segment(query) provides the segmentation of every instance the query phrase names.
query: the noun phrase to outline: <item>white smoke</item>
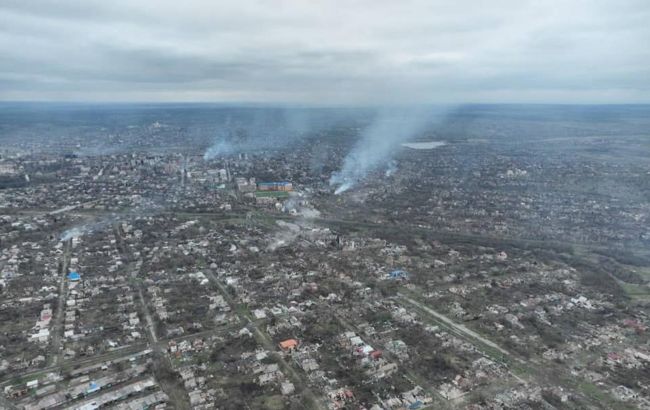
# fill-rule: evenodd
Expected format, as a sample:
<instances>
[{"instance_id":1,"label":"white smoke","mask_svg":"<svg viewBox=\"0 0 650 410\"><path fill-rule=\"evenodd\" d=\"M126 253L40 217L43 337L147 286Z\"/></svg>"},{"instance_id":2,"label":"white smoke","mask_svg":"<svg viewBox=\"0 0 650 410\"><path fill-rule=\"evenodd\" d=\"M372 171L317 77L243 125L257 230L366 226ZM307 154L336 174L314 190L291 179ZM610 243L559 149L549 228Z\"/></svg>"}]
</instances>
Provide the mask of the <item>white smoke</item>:
<instances>
[{"instance_id":1,"label":"white smoke","mask_svg":"<svg viewBox=\"0 0 650 410\"><path fill-rule=\"evenodd\" d=\"M62 232L58 239L65 241L70 239L82 237L97 232L102 231L117 223L132 220L141 217L154 215L166 209L166 205L156 198L132 198L135 205L128 209L121 212L114 212L87 220L72 227ZM175 197L178 193L173 191L170 197Z\"/></svg>"},{"instance_id":2,"label":"white smoke","mask_svg":"<svg viewBox=\"0 0 650 410\"><path fill-rule=\"evenodd\" d=\"M203 158L207 161L221 156L227 156L232 154L237 151L233 144L222 138L218 139L213 145L208 148L204 154Z\"/></svg>"},{"instance_id":3,"label":"white smoke","mask_svg":"<svg viewBox=\"0 0 650 410\"><path fill-rule=\"evenodd\" d=\"M131 145L125 142L119 143L116 142L114 145L110 145L104 142L98 142L92 143L92 142L87 145L79 146L77 148L74 152L74 154L80 157L92 157L110 155L127 153L131 147Z\"/></svg>"},{"instance_id":4,"label":"white smoke","mask_svg":"<svg viewBox=\"0 0 650 410\"><path fill-rule=\"evenodd\" d=\"M285 110L281 112L270 109L253 110L250 115L235 119L228 117L218 130L213 143L204 154L204 160L211 160L217 157L273 148L282 148L304 131L306 121L299 121L288 117Z\"/></svg>"},{"instance_id":5,"label":"white smoke","mask_svg":"<svg viewBox=\"0 0 650 410\"><path fill-rule=\"evenodd\" d=\"M302 139L315 137L326 130L335 127L345 119L350 114L344 111L316 110L308 108L291 108L273 109L267 108L248 111L236 118L227 118L218 128L212 144L204 153L204 160L211 160L217 157L258 151L286 149Z\"/></svg>"},{"instance_id":6,"label":"white smoke","mask_svg":"<svg viewBox=\"0 0 650 410\"><path fill-rule=\"evenodd\" d=\"M398 169L398 165L396 161L393 160L388 163L388 166L385 172L385 177L390 177L396 173Z\"/></svg>"},{"instance_id":7,"label":"white smoke","mask_svg":"<svg viewBox=\"0 0 650 410\"><path fill-rule=\"evenodd\" d=\"M282 207L283 211L291 213L304 219L312 219L319 218L322 213L313 207L310 200L311 195L307 192L302 192L292 191L290 194L288 199L283 202Z\"/></svg>"},{"instance_id":8,"label":"white smoke","mask_svg":"<svg viewBox=\"0 0 650 410\"><path fill-rule=\"evenodd\" d=\"M407 141L426 129L428 125L440 119L441 115L445 110L441 108L410 108L386 109L381 110L371 125L363 131L360 139L344 160L341 170L332 174L329 185L336 186L335 194L340 194L352 188L358 183L369 173L379 168L388 161L403 142Z\"/></svg>"},{"instance_id":9,"label":"white smoke","mask_svg":"<svg viewBox=\"0 0 650 410\"><path fill-rule=\"evenodd\" d=\"M293 223L289 223L281 220L277 220L276 223L281 229L275 233L275 234L271 239L267 247L267 251L271 251L272 252L282 247L288 246L292 244L298 237L301 230L301 226Z\"/></svg>"},{"instance_id":10,"label":"white smoke","mask_svg":"<svg viewBox=\"0 0 650 410\"><path fill-rule=\"evenodd\" d=\"M86 232L83 225L66 230L60 236L60 241L65 241L83 236Z\"/></svg>"},{"instance_id":11,"label":"white smoke","mask_svg":"<svg viewBox=\"0 0 650 410\"><path fill-rule=\"evenodd\" d=\"M338 195L348 190L354 186L353 182L348 180L346 180L334 191L335 195ZM336 178L333 174L331 181L330 179L330 184L335 184L341 182L338 180L339 176L337 174Z\"/></svg>"},{"instance_id":12,"label":"white smoke","mask_svg":"<svg viewBox=\"0 0 650 410\"><path fill-rule=\"evenodd\" d=\"M93 221L88 222L77 225L64 231L60 236L60 241L66 241L70 239L82 237L92 233L96 231L100 231L111 225L119 220L119 216L112 214L114 215L105 216Z\"/></svg>"}]
</instances>

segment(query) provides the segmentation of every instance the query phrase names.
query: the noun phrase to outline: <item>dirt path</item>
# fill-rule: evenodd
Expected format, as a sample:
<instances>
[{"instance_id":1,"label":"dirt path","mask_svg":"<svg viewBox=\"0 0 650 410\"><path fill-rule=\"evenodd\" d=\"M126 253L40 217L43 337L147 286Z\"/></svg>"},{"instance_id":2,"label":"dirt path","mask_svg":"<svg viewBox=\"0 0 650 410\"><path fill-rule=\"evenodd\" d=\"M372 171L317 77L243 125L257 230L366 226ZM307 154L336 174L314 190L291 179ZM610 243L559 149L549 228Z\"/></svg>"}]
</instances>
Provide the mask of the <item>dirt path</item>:
<instances>
[{"instance_id":1,"label":"dirt path","mask_svg":"<svg viewBox=\"0 0 650 410\"><path fill-rule=\"evenodd\" d=\"M502 354L512 359L512 354L495 343L487 339L463 325L455 322L446 316L433 310L433 309L418 301L413 299L408 296L401 293L397 293L400 299L424 311L455 330L469 338L477 340L487 346L498 351ZM516 358L516 360L521 361L520 359Z\"/></svg>"}]
</instances>

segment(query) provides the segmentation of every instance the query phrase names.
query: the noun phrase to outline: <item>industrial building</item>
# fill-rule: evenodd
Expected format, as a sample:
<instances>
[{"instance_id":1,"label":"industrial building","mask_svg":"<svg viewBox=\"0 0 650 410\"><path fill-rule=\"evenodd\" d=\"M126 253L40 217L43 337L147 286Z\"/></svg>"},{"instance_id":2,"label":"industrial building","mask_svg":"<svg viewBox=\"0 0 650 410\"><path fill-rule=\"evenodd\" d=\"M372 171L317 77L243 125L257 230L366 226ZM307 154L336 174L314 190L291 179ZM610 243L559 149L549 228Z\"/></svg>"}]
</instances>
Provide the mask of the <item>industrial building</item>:
<instances>
[{"instance_id":1,"label":"industrial building","mask_svg":"<svg viewBox=\"0 0 650 410\"><path fill-rule=\"evenodd\" d=\"M279 182L261 182L257 184L257 189L260 191L284 191L288 192L293 190L292 182L282 181Z\"/></svg>"}]
</instances>

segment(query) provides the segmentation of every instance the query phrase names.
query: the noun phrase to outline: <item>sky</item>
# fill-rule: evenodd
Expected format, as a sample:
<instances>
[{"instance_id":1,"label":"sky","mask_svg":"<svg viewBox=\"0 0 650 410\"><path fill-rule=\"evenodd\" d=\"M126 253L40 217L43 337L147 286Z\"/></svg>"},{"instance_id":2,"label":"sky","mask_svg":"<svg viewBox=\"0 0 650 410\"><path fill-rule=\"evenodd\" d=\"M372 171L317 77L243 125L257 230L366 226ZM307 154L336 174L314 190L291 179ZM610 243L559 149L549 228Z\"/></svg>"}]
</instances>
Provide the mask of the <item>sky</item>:
<instances>
[{"instance_id":1,"label":"sky","mask_svg":"<svg viewBox=\"0 0 650 410\"><path fill-rule=\"evenodd\" d=\"M453 103L650 103L650 0L473 0L349 0L345 1L143 0L1 0L0 5L0 101L181 102L240 102L327 105Z\"/></svg>"}]
</instances>

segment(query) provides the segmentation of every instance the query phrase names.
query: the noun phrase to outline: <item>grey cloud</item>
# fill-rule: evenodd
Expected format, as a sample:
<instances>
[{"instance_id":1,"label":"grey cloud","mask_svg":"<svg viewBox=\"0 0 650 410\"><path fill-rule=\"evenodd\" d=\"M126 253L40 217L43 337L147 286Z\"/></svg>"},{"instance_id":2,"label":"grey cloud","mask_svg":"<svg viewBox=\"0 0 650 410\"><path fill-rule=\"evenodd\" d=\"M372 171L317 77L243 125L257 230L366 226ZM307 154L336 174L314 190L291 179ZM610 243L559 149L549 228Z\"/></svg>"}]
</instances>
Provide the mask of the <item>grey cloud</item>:
<instances>
[{"instance_id":1,"label":"grey cloud","mask_svg":"<svg viewBox=\"0 0 650 410\"><path fill-rule=\"evenodd\" d=\"M185 2L143 0L137 1L26 1L5 0L0 7L0 99L129 100L235 100L351 104L360 103L475 102L505 99L509 102L648 102L650 51L646 43L650 35L650 2L634 0L612 1L598 0L534 1L496 0L487 7L472 1L410 0L404 2L359 0L339 4L335 2L265 1L255 2L190 0Z\"/></svg>"}]
</instances>

